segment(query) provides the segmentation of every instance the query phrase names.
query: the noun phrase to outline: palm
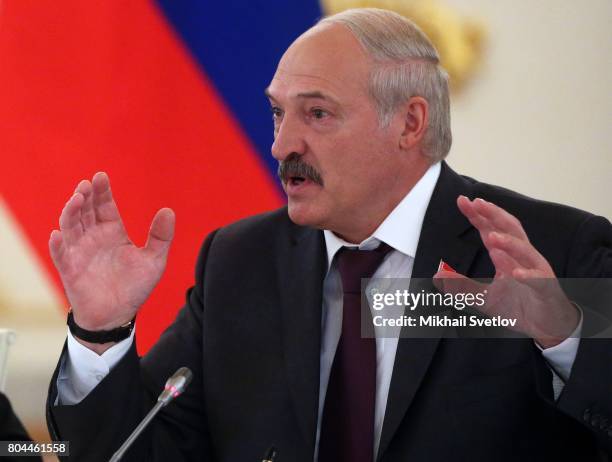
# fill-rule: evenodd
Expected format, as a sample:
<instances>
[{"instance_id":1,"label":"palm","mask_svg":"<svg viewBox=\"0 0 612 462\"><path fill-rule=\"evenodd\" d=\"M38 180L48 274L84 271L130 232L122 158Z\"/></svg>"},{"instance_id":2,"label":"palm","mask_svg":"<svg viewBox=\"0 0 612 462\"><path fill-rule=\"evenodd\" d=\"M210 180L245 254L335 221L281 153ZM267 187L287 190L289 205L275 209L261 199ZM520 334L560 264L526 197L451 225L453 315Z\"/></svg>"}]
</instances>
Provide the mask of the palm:
<instances>
[{"instance_id":1,"label":"palm","mask_svg":"<svg viewBox=\"0 0 612 462\"><path fill-rule=\"evenodd\" d=\"M556 314L554 310L558 307L562 307L564 303L564 295L555 278L534 279L527 282L522 282L512 278L496 277L487 288L487 302L483 311L490 315L498 315L505 319L517 319L516 330L535 338L549 337L559 335L558 329L552 321ZM537 288L533 286L537 284Z\"/></svg>"},{"instance_id":2,"label":"palm","mask_svg":"<svg viewBox=\"0 0 612 462\"><path fill-rule=\"evenodd\" d=\"M578 323L578 312L571 304L562 290L551 266L530 242L519 220L506 211L491 203L479 199L471 201L465 197L459 197L458 202L459 209L479 232L483 242L495 267L496 274L491 284L485 285L460 275L445 271L439 271L435 277L441 279L448 278L443 284L446 290L477 293L487 290L486 304L481 310L492 317L497 315L510 319L517 319L516 329L534 338L542 345L550 346L558 343L572 332Z\"/></svg>"},{"instance_id":3,"label":"palm","mask_svg":"<svg viewBox=\"0 0 612 462\"><path fill-rule=\"evenodd\" d=\"M59 272L68 298L78 322L82 327L98 329L115 326L132 318L151 292L163 273L174 226L174 215L167 209L161 210L154 219L146 247L138 248L129 240L112 196L106 175L98 173L92 183L81 182L75 194L66 205L60 219L60 232L54 230L50 242L50 249L55 264Z\"/></svg>"},{"instance_id":4,"label":"palm","mask_svg":"<svg viewBox=\"0 0 612 462\"><path fill-rule=\"evenodd\" d=\"M160 276L163 268L155 264L150 255L132 244L115 224L108 223L101 225L96 229L82 237L78 243L65 254L65 264L67 269L62 278L70 302L74 307L87 306L98 312L106 311L112 307L129 309L133 313L144 301L144 297L150 292Z\"/></svg>"}]
</instances>

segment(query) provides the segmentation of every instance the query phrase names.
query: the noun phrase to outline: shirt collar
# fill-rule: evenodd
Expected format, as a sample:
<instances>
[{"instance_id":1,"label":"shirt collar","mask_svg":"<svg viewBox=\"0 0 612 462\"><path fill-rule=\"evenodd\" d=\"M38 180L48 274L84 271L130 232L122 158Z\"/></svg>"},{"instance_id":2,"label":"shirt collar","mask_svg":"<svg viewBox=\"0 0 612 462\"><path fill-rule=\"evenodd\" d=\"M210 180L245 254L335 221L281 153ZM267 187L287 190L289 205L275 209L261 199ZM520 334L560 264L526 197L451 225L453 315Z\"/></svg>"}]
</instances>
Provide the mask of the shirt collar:
<instances>
[{"instance_id":1,"label":"shirt collar","mask_svg":"<svg viewBox=\"0 0 612 462\"><path fill-rule=\"evenodd\" d=\"M396 250L410 257L415 257L423 220L441 170L440 162L437 162L431 166L415 185L378 227L373 234L357 245L346 242L329 230L324 230L324 235L328 259L328 270L337 251L344 246L366 250L371 250L379 246L380 242L384 242Z\"/></svg>"}]
</instances>

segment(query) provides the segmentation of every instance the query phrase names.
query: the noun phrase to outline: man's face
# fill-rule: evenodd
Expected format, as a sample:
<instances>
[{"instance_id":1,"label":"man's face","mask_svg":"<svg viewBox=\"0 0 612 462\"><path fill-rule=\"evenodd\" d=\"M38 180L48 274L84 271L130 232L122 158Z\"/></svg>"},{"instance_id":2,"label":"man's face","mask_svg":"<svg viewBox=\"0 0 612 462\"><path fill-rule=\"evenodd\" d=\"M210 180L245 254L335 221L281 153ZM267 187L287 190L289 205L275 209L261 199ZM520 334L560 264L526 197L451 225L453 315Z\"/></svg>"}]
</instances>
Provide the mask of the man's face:
<instances>
[{"instance_id":1,"label":"man's face","mask_svg":"<svg viewBox=\"0 0 612 462\"><path fill-rule=\"evenodd\" d=\"M289 216L295 223L332 230L341 235L351 233L351 226L364 219L370 210L386 206L388 190L398 182L399 134L397 124L381 129L376 108L367 90L371 61L352 34L341 25L326 25L309 32L297 40L283 56L267 92L272 106L275 139L271 153L281 164L281 173L285 175L283 185L288 197Z\"/></svg>"}]
</instances>

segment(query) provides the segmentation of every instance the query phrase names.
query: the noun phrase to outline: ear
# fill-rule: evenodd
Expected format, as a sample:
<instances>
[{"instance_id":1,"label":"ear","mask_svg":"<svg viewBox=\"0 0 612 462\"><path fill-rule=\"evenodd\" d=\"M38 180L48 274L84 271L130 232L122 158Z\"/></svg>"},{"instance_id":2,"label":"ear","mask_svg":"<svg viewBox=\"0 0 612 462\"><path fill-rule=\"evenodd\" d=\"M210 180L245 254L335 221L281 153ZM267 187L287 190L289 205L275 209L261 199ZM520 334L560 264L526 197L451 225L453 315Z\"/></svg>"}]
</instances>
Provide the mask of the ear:
<instances>
[{"instance_id":1,"label":"ear","mask_svg":"<svg viewBox=\"0 0 612 462\"><path fill-rule=\"evenodd\" d=\"M428 126L429 113L428 108L428 103L423 97L417 96L412 96L404 105L401 114L403 118L403 131L400 137L400 148L404 150L409 150L419 145L423 138Z\"/></svg>"}]
</instances>

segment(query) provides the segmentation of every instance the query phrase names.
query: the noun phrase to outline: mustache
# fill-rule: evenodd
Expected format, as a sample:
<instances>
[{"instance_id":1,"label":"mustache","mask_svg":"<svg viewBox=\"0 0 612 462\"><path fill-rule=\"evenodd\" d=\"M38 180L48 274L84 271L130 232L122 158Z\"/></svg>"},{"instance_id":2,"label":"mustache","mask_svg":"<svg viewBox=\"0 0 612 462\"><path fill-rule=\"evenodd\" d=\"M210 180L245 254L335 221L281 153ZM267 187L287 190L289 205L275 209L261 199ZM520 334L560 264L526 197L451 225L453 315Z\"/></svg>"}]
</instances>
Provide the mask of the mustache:
<instances>
[{"instance_id":1,"label":"mustache","mask_svg":"<svg viewBox=\"0 0 612 462\"><path fill-rule=\"evenodd\" d=\"M300 155L294 153L289 155L285 160L279 162L277 174L279 178L283 183L287 183L292 177L299 177L310 180L315 183L323 186L323 179L317 170L309 164L303 161Z\"/></svg>"}]
</instances>

